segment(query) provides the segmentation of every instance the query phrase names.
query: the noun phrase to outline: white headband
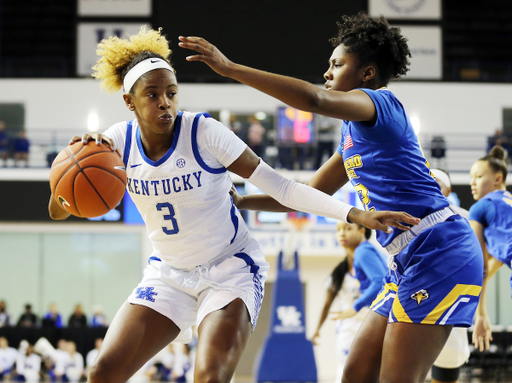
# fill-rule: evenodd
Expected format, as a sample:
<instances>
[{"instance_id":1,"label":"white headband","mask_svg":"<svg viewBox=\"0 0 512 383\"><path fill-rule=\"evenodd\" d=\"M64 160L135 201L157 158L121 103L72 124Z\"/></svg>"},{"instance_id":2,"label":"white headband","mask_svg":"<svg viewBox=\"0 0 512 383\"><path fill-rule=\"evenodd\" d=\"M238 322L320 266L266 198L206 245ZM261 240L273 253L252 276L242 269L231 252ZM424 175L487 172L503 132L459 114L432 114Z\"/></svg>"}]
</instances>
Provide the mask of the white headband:
<instances>
[{"instance_id":1,"label":"white headband","mask_svg":"<svg viewBox=\"0 0 512 383\"><path fill-rule=\"evenodd\" d=\"M159 58L149 58L144 60L137 64L131 69L128 72L125 76L123 82L123 86L125 93L129 93L134 84L141 76L150 71L157 69L167 69L173 72L175 71L173 69L166 61Z\"/></svg>"},{"instance_id":2,"label":"white headband","mask_svg":"<svg viewBox=\"0 0 512 383\"><path fill-rule=\"evenodd\" d=\"M445 184L448 189L449 187L450 189L451 185L450 179L447 173L442 170L438 169L431 169L431 171L434 175L436 179L441 181Z\"/></svg>"}]
</instances>

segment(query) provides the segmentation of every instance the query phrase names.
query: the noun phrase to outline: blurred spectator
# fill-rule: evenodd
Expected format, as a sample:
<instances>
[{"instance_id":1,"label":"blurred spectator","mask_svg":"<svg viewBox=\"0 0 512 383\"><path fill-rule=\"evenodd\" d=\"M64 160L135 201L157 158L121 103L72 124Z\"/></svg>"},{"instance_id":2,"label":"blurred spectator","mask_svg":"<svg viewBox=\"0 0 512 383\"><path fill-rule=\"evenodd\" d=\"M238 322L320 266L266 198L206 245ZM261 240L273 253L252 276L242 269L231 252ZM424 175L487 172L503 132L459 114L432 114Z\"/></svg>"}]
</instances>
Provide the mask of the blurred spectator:
<instances>
[{"instance_id":1,"label":"blurred spectator","mask_svg":"<svg viewBox=\"0 0 512 383\"><path fill-rule=\"evenodd\" d=\"M67 344L67 350L70 356L70 363L67 364L65 370L65 374L67 381L72 382L79 382L84 374L84 361L83 357L76 349L76 343L70 340Z\"/></svg>"},{"instance_id":2,"label":"blurred spectator","mask_svg":"<svg viewBox=\"0 0 512 383\"><path fill-rule=\"evenodd\" d=\"M31 304L26 304L25 307L25 311L20 317L17 323L18 328L19 327L35 327L37 324L37 316L32 312L32 308Z\"/></svg>"},{"instance_id":3,"label":"blurred spectator","mask_svg":"<svg viewBox=\"0 0 512 383\"><path fill-rule=\"evenodd\" d=\"M52 352L52 358L54 366L53 370L55 379L60 382L67 378L65 376L67 367L68 366L73 363L71 357L70 353L68 351L68 342L64 339L59 339L57 344L57 348L53 354Z\"/></svg>"},{"instance_id":4,"label":"blurred spectator","mask_svg":"<svg viewBox=\"0 0 512 383\"><path fill-rule=\"evenodd\" d=\"M7 163L9 148L9 139L8 135L6 131L6 126L4 121L0 121L0 158L3 159L3 165L4 167L8 164Z\"/></svg>"},{"instance_id":5,"label":"blurred spectator","mask_svg":"<svg viewBox=\"0 0 512 383\"><path fill-rule=\"evenodd\" d=\"M7 306L5 301L1 299L0 304L0 327L9 327L11 324L11 320L9 312L7 310Z\"/></svg>"},{"instance_id":6,"label":"blurred spectator","mask_svg":"<svg viewBox=\"0 0 512 383\"><path fill-rule=\"evenodd\" d=\"M95 341L95 348L89 351L86 356L86 368L87 370L86 373L88 377L89 371L97 356L101 347L103 340L102 338L97 338Z\"/></svg>"},{"instance_id":7,"label":"blurred spectator","mask_svg":"<svg viewBox=\"0 0 512 383\"><path fill-rule=\"evenodd\" d=\"M87 327L87 320L86 316L83 311L83 308L81 304L77 304L73 313L70 317L68 322L68 326L74 328L82 328Z\"/></svg>"},{"instance_id":8,"label":"blurred spectator","mask_svg":"<svg viewBox=\"0 0 512 383\"><path fill-rule=\"evenodd\" d=\"M248 130L248 145L258 157L263 157L265 147L264 149L263 141L266 131L259 121L253 116L249 116L248 119L250 123Z\"/></svg>"},{"instance_id":9,"label":"blurred spectator","mask_svg":"<svg viewBox=\"0 0 512 383\"><path fill-rule=\"evenodd\" d=\"M233 114L230 114L229 125L228 127L238 136L240 136L242 129L242 124L241 122L237 120L237 116Z\"/></svg>"},{"instance_id":10,"label":"blurred spectator","mask_svg":"<svg viewBox=\"0 0 512 383\"><path fill-rule=\"evenodd\" d=\"M16 366L17 380L26 382L31 383L39 382L40 377L41 363L41 357L34 352L33 346L26 341L21 341L20 347L18 355L16 361Z\"/></svg>"},{"instance_id":11,"label":"blurred spectator","mask_svg":"<svg viewBox=\"0 0 512 383\"><path fill-rule=\"evenodd\" d=\"M56 304L55 303L51 303L49 307L49 311L44 315L43 320L43 327L51 327L62 328L63 326L62 317L60 313L58 312L58 308Z\"/></svg>"},{"instance_id":12,"label":"blurred spectator","mask_svg":"<svg viewBox=\"0 0 512 383\"><path fill-rule=\"evenodd\" d=\"M508 153L512 153L512 136L504 133L501 129L497 129L493 136L488 137L487 148L486 154L496 145L501 145ZM510 164L512 160L512 156L510 154L506 157L505 161Z\"/></svg>"},{"instance_id":13,"label":"blurred spectator","mask_svg":"<svg viewBox=\"0 0 512 383\"><path fill-rule=\"evenodd\" d=\"M171 381L179 383L186 383L187 379L186 377L189 370L193 367L192 362L193 364L192 358L190 352L190 348L188 344L184 344L180 348L178 344L175 344L174 353L175 357L174 366L171 373Z\"/></svg>"},{"instance_id":14,"label":"blurred spectator","mask_svg":"<svg viewBox=\"0 0 512 383\"><path fill-rule=\"evenodd\" d=\"M318 132L318 140L314 166L317 170L325 162L323 159L325 154L329 159L333 155L336 138L337 137L336 130L341 128L341 120L332 118L326 116L316 115L316 121Z\"/></svg>"},{"instance_id":15,"label":"blurred spectator","mask_svg":"<svg viewBox=\"0 0 512 383\"><path fill-rule=\"evenodd\" d=\"M25 165L23 166L28 167L28 161L29 149L30 143L26 136L25 130L21 130L18 134L18 136L15 140L14 145L14 166L18 166L20 163L20 161L24 161Z\"/></svg>"},{"instance_id":16,"label":"blurred spectator","mask_svg":"<svg viewBox=\"0 0 512 383\"><path fill-rule=\"evenodd\" d=\"M0 380L9 380L10 376L14 371L15 364L18 352L15 348L9 347L8 340L4 337L0 337Z\"/></svg>"},{"instance_id":17,"label":"blurred spectator","mask_svg":"<svg viewBox=\"0 0 512 383\"><path fill-rule=\"evenodd\" d=\"M102 306L100 305L95 305L93 308L93 314L91 324L92 327L105 327L108 325L106 316L104 315Z\"/></svg>"}]
</instances>

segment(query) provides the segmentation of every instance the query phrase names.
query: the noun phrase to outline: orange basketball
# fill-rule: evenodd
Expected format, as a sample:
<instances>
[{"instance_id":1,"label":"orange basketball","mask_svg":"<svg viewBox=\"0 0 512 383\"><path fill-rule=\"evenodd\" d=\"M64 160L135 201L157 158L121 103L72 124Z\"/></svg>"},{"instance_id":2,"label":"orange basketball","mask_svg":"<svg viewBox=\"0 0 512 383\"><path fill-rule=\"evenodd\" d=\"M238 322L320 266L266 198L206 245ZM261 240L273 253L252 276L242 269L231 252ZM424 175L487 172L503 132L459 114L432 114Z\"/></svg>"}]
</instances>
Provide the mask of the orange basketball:
<instances>
[{"instance_id":1,"label":"orange basketball","mask_svg":"<svg viewBox=\"0 0 512 383\"><path fill-rule=\"evenodd\" d=\"M93 141L89 141L86 145L79 141L62 150L55 159L52 165L50 173L50 185L53 196L65 210L76 216L90 218L104 215L118 205L124 195L127 179L125 167L120 155L105 144L98 145Z\"/></svg>"}]
</instances>

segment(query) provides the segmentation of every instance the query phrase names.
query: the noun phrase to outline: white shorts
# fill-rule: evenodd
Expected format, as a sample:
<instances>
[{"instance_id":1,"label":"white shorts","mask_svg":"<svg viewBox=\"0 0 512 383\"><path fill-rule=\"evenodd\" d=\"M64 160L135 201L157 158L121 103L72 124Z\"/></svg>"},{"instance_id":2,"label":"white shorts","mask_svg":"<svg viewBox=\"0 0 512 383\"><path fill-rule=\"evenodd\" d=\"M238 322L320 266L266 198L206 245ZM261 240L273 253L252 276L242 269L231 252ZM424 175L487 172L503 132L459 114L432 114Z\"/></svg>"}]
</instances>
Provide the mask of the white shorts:
<instances>
[{"instance_id":1,"label":"white shorts","mask_svg":"<svg viewBox=\"0 0 512 383\"><path fill-rule=\"evenodd\" d=\"M453 369L462 366L468 359L470 354L468 337L466 328L458 327L454 327L451 332L449 337L443 349L434 363L434 366L441 368Z\"/></svg>"},{"instance_id":2,"label":"white shorts","mask_svg":"<svg viewBox=\"0 0 512 383\"><path fill-rule=\"evenodd\" d=\"M336 346L337 368L336 378L335 382L337 383L341 382L344 368L348 355L351 346L359 328L363 322L364 317L368 313L369 309L368 307L363 307L355 317L348 318L340 322L336 335Z\"/></svg>"},{"instance_id":3,"label":"white shorts","mask_svg":"<svg viewBox=\"0 0 512 383\"><path fill-rule=\"evenodd\" d=\"M198 326L208 314L221 309L234 300L238 298L242 299L246 306L250 315L253 331L256 324L264 295L264 285L270 265L265 260L263 250L258 242L249 236L240 246L226 254L220 255L210 262L197 266L190 271L174 268L156 257L150 257L142 280L128 298L128 303L146 306L167 317L179 327L181 332L176 341L189 343L192 333L190 329L194 325Z\"/></svg>"}]
</instances>

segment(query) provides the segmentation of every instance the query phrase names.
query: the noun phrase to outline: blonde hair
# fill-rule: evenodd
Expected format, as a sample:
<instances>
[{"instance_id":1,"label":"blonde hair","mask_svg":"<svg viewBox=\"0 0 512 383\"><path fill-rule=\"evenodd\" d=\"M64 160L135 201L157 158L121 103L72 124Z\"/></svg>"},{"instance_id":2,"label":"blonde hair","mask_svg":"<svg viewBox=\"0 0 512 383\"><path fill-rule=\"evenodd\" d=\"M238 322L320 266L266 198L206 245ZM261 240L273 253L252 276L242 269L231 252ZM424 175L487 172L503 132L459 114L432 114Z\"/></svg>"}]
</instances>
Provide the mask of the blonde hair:
<instances>
[{"instance_id":1,"label":"blonde hair","mask_svg":"<svg viewBox=\"0 0 512 383\"><path fill-rule=\"evenodd\" d=\"M143 59L151 57L161 57L171 65L169 58L172 52L169 47L168 42L165 36L161 35L161 27L157 30L148 29L146 26L142 26L138 34L130 36L129 39L121 38L115 36L102 40L98 45L96 53L101 57L93 67L94 72L92 76L97 79L101 80L101 85L107 92L112 93L118 91L123 86L123 79L129 69L142 60L133 61L144 52Z\"/></svg>"}]
</instances>

